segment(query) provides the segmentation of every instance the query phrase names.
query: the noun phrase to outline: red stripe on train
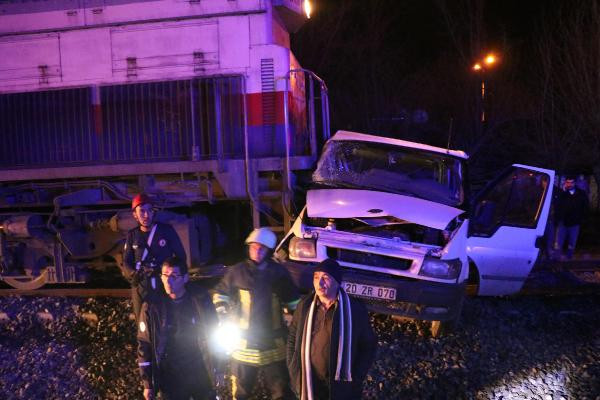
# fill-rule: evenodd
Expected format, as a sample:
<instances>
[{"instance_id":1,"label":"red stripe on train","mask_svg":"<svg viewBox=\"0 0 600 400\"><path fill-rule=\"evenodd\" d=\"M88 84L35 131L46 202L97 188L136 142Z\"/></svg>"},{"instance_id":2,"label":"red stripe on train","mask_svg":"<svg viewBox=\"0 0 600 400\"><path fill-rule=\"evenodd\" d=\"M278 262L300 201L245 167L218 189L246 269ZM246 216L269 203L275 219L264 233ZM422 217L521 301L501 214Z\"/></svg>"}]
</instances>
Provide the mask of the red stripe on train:
<instances>
[{"instance_id":1,"label":"red stripe on train","mask_svg":"<svg viewBox=\"0 0 600 400\"><path fill-rule=\"evenodd\" d=\"M248 126L275 125L284 124L285 120L284 111L284 105L283 100L284 96L284 92L278 91L280 92L273 92L251 93L246 95L248 116ZM290 100L290 107L292 97L290 93L288 96Z\"/></svg>"}]
</instances>

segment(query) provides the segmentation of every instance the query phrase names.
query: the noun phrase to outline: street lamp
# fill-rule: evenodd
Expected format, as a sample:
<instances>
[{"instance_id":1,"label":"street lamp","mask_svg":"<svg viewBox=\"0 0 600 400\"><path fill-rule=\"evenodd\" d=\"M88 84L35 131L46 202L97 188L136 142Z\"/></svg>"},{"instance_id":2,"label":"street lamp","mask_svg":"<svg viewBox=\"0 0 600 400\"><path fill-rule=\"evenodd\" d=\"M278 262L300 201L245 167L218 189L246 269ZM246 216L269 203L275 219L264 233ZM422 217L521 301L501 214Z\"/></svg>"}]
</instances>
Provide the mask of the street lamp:
<instances>
[{"instance_id":1,"label":"street lamp","mask_svg":"<svg viewBox=\"0 0 600 400\"><path fill-rule=\"evenodd\" d=\"M489 54L485 57L484 62L485 64L489 66L490 66L496 62L497 60L496 56L493 54Z\"/></svg>"},{"instance_id":2,"label":"street lamp","mask_svg":"<svg viewBox=\"0 0 600 400\"><path fill-rule=\"evenodd\" d=\"M485 76L486 68L488 69L494 66L498 61L498 57L492 53L488 53L482 60L475 63L472 67L473 70L481 74L481 122L486 123L485 104L486 91L485 84Z\"/></svg>"}]
</instances>

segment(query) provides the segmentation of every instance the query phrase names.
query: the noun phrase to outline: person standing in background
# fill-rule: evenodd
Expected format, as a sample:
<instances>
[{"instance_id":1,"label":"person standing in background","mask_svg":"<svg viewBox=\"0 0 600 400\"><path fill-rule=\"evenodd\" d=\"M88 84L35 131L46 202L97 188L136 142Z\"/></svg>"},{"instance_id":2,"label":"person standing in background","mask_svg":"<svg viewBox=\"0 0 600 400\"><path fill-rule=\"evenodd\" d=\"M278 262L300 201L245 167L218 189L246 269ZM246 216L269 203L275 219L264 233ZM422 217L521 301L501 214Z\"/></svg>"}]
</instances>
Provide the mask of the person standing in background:
<instances>
[{"instance_id":1,"label":"person standing in background","mask_svg":"<svg viewBox=\"0 0 600 400\"><path fill-rule=\"evenodd\" d=\"M587 196L584 191L575 186L575 178L567 175L562 188L557 195L555 209L555 224L554 257L570 259L573 257L579 234L581 224L587 213L589 205ZM566 251L563 255L563 248L566 241L567 247Z\"/></svg>"}]
</instances>

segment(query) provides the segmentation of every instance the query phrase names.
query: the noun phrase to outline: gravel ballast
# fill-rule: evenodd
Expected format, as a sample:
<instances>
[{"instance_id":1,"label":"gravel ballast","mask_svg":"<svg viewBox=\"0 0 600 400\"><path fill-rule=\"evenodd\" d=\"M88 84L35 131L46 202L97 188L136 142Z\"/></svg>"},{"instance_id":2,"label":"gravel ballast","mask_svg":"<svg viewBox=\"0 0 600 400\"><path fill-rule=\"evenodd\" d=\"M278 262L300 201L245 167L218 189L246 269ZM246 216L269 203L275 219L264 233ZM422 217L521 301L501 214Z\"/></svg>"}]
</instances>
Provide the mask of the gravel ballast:
<instances>
[{"instance_id":1,"label":"gravel ballast","mask_svg":"<svg viewBox=\"0 0 600 400\"><path fill-rule=\"evenodd\" d=\"M455 333L439 338L431 338L426 323L409 321L399 322L388 316L372 315L372 322L378 337L378 353L364 387L363 397L367 399L541 399L545 400L572 399L600 400L600 294L568 297L526 297L505 299L487 298L468 298L464 305L461 323ZM143 397L136 364L135 324L130 318L131 308L129 300L109 298L48 298L46 297L0 297L0 399L138 399ZM260 392L256 398L266 398ZM220 393L227 398L225 389Z\"/></svg>"}]
</instances>

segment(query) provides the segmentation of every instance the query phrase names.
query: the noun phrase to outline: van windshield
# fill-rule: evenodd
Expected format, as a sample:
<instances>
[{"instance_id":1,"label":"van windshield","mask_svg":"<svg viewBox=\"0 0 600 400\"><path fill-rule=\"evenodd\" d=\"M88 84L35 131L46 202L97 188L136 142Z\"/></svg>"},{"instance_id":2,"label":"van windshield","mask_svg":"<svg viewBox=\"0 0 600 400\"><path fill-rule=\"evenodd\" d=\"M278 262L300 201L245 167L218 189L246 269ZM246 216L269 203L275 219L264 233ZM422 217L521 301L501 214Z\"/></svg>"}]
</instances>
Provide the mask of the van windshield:
<instances>
[{"instance_id":1,"label":"van windshield","mask_svg":"<svg viewBox=\"0 0 600 400\"><path fill-rule=\"evenodd\" d=\"M412 196L456 207L462 204L464 199L463 182L463 169L461 160L453 157L428 151L385 144L361 141L329 141L324 149L312 178L314 183L340 188L352 188L382 191Z\"/></svg>"}]
</instances>

